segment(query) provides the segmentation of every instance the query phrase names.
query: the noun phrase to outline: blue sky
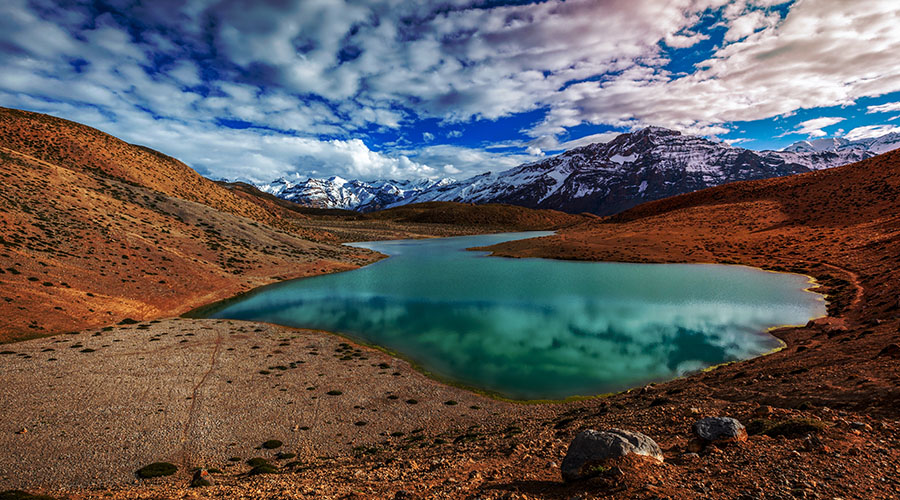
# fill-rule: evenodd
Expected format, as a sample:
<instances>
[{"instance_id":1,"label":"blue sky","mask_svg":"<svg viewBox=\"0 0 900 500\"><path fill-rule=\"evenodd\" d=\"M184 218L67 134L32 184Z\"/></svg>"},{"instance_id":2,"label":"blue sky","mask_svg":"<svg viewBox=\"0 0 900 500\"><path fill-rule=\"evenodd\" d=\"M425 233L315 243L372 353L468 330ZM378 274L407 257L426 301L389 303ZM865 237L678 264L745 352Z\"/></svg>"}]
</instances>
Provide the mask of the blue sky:
<instances>
[{"instance_id":1,"label":"blue sky","mask_svg":"<svg viewBox=\"0 0 900 500\"><path fill-rule=\"evenodd\" d=\"M178 157L208 177L265 181L282 176L372 178L465 177L489 170L496 171L648 125L663 126L753 149L778 149L798 140L835 136L856 139L900 130L900 7L895 0L795 0L576 0L547 2L452 0L421 2L397 0L159 0L153 1L3 0L0 17L0 105L44 112L92 125L128 141L143 144Z\"/></svg>"}]
</instances>

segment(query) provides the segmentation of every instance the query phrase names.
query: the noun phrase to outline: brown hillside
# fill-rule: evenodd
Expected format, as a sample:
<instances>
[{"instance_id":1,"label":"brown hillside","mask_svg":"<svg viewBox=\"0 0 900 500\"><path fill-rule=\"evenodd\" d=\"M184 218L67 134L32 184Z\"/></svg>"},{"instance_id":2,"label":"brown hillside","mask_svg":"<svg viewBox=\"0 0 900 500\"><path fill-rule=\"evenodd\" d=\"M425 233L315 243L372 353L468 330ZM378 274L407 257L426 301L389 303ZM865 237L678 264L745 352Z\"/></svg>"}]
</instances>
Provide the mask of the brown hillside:
<instances>
[{"instance_id":1,"label":"brown hillside","mask_svg":"<svg viewBox=\"0 0 900 500\"><path fill-rule=\"evenodd\" d=\"M552 210L535 210L512 205L500 204L486 204L482 205L447 202L427 202L415 204L406 205L364 215L365 220L395 220L401 222L408 222L438 224L455 224L504 227L508 229L530 229L569 226L583 221L585 217Z\"/></svg>"},{"instance_id":2,"label":"brown hillside","mask_svg":"<svg viewBox=\"0 0 900 500\"><path fill-rule=\"evenodd\" d=\"M280 276L299 276L355 267L374 258L370 253L311 241L252 220L143 187L80 170L71 169L5 149L0 149L0 175L4 179L0 191L0 341L9 341L115 323L127 317L139 319L175 314L271 281Z\"/></svg>"},{"instance_id":3,"label":"brown hillside","mask_svg":"<svg viewBox=\"0 0 900 500\"><path fill-rule=\"evenodd\" d=\"M369 221L350 211L312 211L265 194L248 185L220 184L203 178L180 161L144 147L131 145L90 127L40 114L0 107L0 343L115 323L125 318L144 319L179 314L193 308L276 280L348 269L377 260L377 254L340 245L344 241L463 234L501 230L507 227L545 229L572 218L558 214L541 215L524 209L485 209L493 215L477 221L470 207L459 212L467 214L460 225L447 215L457 212L448 205L441 205L441 214L429 222L407 222L390 215ZM515 225L504 226L502 214L515 211Z\"/></svg>"},{"instance_id":4,"label":"brown hillside","mask_svg":"<svg viewBox=\"0 0 900 500\"><path fill-rule=\"evenodd\" d=\"M271 222L278 214L248 202L200 175L182 162L146 147L129 144L103 132L78 123L38 113L0 107L0 146L13 151L74 171L86 173L148 188L167 195L204 204L218 210L264 222Z\"/></svg>"},{"instance_id":5,"label":"brown hillside","mask_svg":"<svg viewBox=\"0 0 900 500\"><path fill-rule=\"evenodd\" d=\"M817 278L828 295L829 318L807 328L784 330L780 335L793 347L754 362L755 373L783 373L804 367L804 376L794 377L790 386L763 383L755 386L755 399L773 401L811 396L832 408L850 405L874 411L900 412L900 368L880 352L900 339L900 149L848 166L784 178L737 183L648 203L608 219L586 223L540 240L510 242L491 247L497 255L639 262L706 262L737 263L809 274ZM865 373L863 381L852 375Z\"/></svg>"}]
</instances>

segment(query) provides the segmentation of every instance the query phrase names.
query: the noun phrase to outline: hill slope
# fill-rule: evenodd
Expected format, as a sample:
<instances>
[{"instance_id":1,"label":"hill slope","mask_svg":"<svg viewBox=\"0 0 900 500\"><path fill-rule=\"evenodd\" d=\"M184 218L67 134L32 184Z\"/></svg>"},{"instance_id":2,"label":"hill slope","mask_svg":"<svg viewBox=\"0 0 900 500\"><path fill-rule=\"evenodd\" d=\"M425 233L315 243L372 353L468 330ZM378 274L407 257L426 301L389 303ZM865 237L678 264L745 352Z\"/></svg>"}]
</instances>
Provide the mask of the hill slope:
<instances>
[{"instance_id":1,"label":"hill slope","mask_svg":"<svg viewBox=\"0 0 900 500\"><path fill-rule=\"evenodd\" d=\"M544 229L572 219L567 215L538 216L527 222L504 225L504 217L473 223L469 215L457 225L442 207L439 222L411 225L400 220L401 216L380 215L373 231L356 213L311 211L265 194L249 186L220 185L202 177L182 162L147 148L132 145L84 125L36 113L0 108L0 343L115 323L125 318L141 319L178 314L193 308L280 279L345 270L379 259L376 253L339 245L340 241L486 232L507 227Z\"/></svg>"},{"instance_id":2,"label":"hill slope","mask_svg":"<svg viewBox=\"0 0 900 500\"><path fill-rule=\"evenodd\" d=\"M546 238L505 243L491 248L496 255L637 262L713 262L746 264L776 270L788 270L816 276L828 296L829 318L805 328L789 330L781 337L803 349L791 349L760 359L754 366L764 373L788 372L799 366L809 368L809 373L795 379L790 388L773 384L754 385L758 398L781 402L786 398L815 398L831 408L854 404L872 411L900 412L900 395L897 391L900 369L880 352L900 339L900 185L900 151L894 151L851 165L784 178L736 183L641 205L621 214L603 220L587 222ZM847 370L869 374L865 386L846 376Z\"/></svg>"}]
</instances>

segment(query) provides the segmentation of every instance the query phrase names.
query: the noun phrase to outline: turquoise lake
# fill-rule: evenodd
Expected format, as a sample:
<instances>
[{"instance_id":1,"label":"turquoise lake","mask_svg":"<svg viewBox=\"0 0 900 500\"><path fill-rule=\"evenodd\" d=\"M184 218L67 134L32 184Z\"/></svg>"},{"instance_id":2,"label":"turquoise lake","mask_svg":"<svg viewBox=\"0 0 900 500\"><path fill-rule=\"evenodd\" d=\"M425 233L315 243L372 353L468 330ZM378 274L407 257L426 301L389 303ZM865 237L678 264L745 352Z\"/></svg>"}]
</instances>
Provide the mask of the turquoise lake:
<instances>
[{"instance_id":1,"label":"turquoise lake","mask_svg":"<svg viewBox=\"0 0 900 500\"><path fill-rule=\"evenodd\" d=\"M387 254L391 257L357 270L285 282L265 287L208 313L208 317L263 321L297 327L327 330L390 349L419 364L425 370L450 381L517 399L561 399L569 396L601 394L674 377L723 362L755 357L777 348L781 343L765 331L772 326L803 324L826 313L823 296L804 290L811 285L805 276L766 272L743 266L669 264L632 264L496 258L466 248L552 234L545 231L417 240L380 241L351 244Z\"/></svg>"}]
</instances>

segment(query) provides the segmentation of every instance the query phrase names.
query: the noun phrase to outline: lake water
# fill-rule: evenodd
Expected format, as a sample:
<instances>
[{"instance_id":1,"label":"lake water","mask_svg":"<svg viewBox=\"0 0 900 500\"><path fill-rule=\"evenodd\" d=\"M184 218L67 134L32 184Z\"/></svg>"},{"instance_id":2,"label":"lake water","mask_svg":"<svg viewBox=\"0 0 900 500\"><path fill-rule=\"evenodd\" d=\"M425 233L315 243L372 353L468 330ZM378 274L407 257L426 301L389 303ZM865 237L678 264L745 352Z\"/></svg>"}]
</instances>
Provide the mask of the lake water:
<instances>
[{"instance_id":1,"label":"lake water","mask_svg":"<svg viewBox=\"0 0 900 500\"><path fill-rule=\"evenodd\" d=\"M391 256L386 259L354 271L290 281L266 287L221 307L208 317L253 320L336 332L395 351L435 375L468 386L518 399L558 398L605 393L667 379L719 363L758 356L780 346L780 342L764 331L772 326L800 324L826 313L823 296L803 290L810 286L806 276L772 273L741 266L668 264L633 264L497 258L465 248L551 234L544 231L433 239L353 243Z\"/></svg>"}]
</instances>

